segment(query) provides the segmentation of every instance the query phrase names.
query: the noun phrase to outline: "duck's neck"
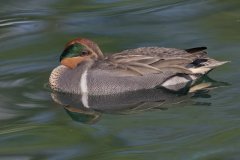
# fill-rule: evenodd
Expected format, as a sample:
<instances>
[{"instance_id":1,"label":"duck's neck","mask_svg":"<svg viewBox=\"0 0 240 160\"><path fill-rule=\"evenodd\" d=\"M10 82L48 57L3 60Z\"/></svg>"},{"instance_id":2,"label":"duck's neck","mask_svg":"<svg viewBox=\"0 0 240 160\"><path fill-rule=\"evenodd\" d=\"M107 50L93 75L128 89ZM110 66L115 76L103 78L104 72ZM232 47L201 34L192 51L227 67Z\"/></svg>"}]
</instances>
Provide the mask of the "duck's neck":
<instances>
[{"instance_id":1,"label":"duck's neck","mask_svg":"<svg viewBox=\"0 0 240 160\"><path fill-rule=\"evenodd\" d=\"M52 72L50 76L49 81L50 86L53 90L63 92L70 93L81 94L82 93L84 88L82 82L83 78L86 78L86 72L90 69L94 62L92 61L88 61L80 64L79 66L74 69L70 69L65 66L61 65L55 68Z\"/></svg>"}]
</instances>

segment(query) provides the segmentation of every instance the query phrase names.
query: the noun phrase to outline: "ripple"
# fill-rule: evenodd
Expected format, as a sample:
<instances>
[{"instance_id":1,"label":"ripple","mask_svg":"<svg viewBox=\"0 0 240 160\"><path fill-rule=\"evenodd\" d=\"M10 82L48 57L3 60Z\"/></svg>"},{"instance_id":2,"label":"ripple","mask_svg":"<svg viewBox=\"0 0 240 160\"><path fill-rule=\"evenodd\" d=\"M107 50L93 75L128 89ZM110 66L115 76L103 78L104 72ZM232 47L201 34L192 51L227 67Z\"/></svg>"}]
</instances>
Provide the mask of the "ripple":
<instances>
[{"instance_id":1,"label":"ripple","mask_svg":"<svg viewBox=\"0 0 240 160\"><path fill-rule=\"evenodd\" d=\"M0 102L0 120L4 120L11 119L17 116L16 113L10 110L5 108L1 108L2 104Z\"/></svg>"},{"instance_id":2,"label":"ripple","mask_svg":"<svg viewBox=\"0 0 240 160\"><path fill-rule=\"evenodd\" d=\"M35 100L46 101L51 99L50 95L49 94L49 93L42 91L37 91L39 92L31 93L27 93L29 92L23 93L24 96L30 99Z\"/></svg>"},{"instance_id":3,"label":"ripple","mask_svg":"<svg viewBox=\"0 0 240 160\"><path fill-rule=\"evenodd\" d=\"M22 78L14 80L0 81L0 88L11 88L20 87L25 85L29 83L30 81L25 78Z\"/></svg>"},{"instance_id":4,"label":"ripple","mask_svg":"<svg viewBox=\"0 0 240 160\"><path fill-rule=\"evenodd\" d=\"M40 20L31 20L28 18L8 18L0 20L0 30L1 28L3 32L4 31L0 36L0 39L7 38L9 38L13 36L19 36L25 34L35 33L40 31L44 29L46 25L44 21Z\"/></svg>"},{"instance_id":5,"label":"ripple","mask_svg":"<svg viewBox=\"0 0 240 160\"><path fill-rule=\"evenodd\" d=\"M17 74L30 73L38 71L44 71L48 70L54 66L50 60L49 62L49 57L39 58L41 57L35 58L33 58L25 57L21 59L4 61L5 62L0 63L0 75L4 76L10 76L11 78L11 74ZM20 82L22 81L21 79Z\"/></svg>"},{"instance_id":6,"label":"ripple","mask_svg":"<svg viewBox=\"0 0 240 160\"><path fill-rule=\"evenodd\" d=\"M8 19L0 20L0 27L4 27L17 25L27 23L33 23L34 21L27 20L25 19L11 18L12 19Z\"/></svg>"},{"instance_id":7,"label":"ripple","mask_svg":"<svg viewBox=\"0 0 240 160\"><path fill-rule=\"evenodd\" d=\"M202 152L196 153L198 154L193 155L193 158L191 159L195 160L212 159L220 159L218 160L229 159L235 160L239 159L239 150L232 148L228 148L224 147L226 148L217 149L213 149L208 151Z\"/></svg>"}]
</instances>

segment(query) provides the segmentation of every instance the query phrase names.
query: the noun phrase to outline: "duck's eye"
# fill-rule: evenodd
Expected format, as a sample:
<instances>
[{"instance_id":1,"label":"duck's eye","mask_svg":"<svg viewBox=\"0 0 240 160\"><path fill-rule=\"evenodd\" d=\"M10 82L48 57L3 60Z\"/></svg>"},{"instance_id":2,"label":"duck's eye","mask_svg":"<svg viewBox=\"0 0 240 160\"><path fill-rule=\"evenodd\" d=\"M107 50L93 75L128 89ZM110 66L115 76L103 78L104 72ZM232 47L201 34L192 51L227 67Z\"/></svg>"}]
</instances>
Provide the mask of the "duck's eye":
<instances>
[{"instance_id":1,"label":"duck's eye","mask_svg":"<svg viewBox=\"0 0 240 160\"><path fill-rule=\"evenodd\" d=\"M81 55L85 56L83 55L89 55L89 51L85 50L81 52Z\"/></svg>"}]
</instances>

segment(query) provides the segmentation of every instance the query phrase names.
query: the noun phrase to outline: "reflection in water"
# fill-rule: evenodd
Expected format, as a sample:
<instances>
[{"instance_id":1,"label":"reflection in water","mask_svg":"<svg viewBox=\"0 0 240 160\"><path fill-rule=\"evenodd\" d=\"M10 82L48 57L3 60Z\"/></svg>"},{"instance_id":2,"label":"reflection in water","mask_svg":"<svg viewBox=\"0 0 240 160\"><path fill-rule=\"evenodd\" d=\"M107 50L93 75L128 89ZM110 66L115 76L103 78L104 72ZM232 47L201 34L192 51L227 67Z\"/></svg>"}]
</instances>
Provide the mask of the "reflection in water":
<instances>
[{"instance_id":1,"label":"reflection in water","mask_svg":"<svg viewBox=\"0 0 240 160\"><path fill-rule=\"evenodd\" d=\"M228 85L227 83L215 81L206 76L204 76L197 84L190 89L186 88L180 92L174 93L162 88L149 89L129 92L117 94L105 95L85 95L69 94L57 92L52 92L52 99L57 103L63 106L68 114L73 120L78 122L92 124L97 122L101 118L102 113L115 114L131 114L139 112L152 111L157 109L164 110L170 107L175 106L180 103L188 103L192 101L192 99L201 97L202 98L207 98L211 97L208 92L211 89L222 86ZM204 104L211 105L203 102L194 102L194 104Z\"/></svg>"}]
</instances>

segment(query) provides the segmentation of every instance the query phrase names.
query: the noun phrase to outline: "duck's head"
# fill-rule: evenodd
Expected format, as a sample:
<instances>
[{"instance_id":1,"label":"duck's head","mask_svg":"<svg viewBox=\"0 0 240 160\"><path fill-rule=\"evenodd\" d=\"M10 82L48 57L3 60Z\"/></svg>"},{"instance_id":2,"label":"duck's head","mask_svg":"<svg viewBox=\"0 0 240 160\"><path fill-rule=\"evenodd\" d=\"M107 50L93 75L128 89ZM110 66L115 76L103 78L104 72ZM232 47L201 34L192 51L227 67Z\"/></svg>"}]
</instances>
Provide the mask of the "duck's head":
<instances>
[{"instance_id":1,"label":"duck's head","mask_svg":"<svg viewBox=\"0 0 240 160\"><path fill-rule=\"evenodd\" d=\"M96 43L90 40L82 38L79 38L75 39L66 44L66 46L63 52L60 57L60 63L65 66L71 69L73 69L79 65L81 63L85 61L102 59L103 58L103 54L100 49Z\"/></svg>"}]
</instances>

